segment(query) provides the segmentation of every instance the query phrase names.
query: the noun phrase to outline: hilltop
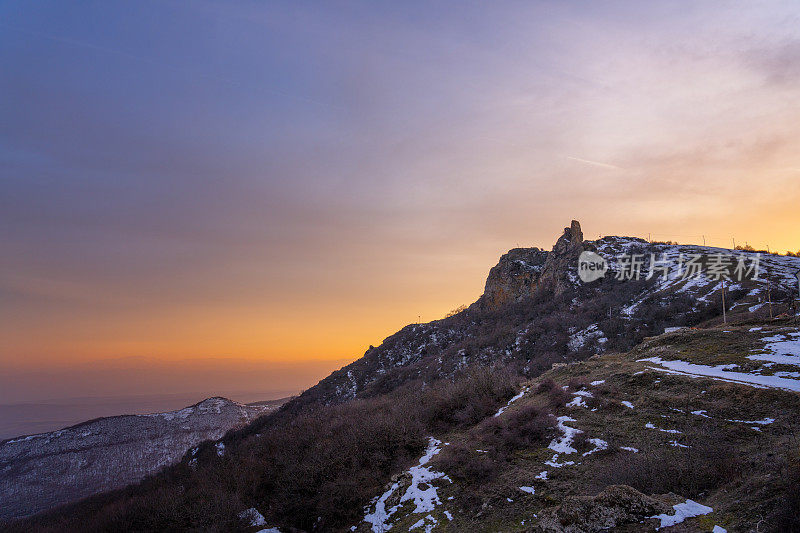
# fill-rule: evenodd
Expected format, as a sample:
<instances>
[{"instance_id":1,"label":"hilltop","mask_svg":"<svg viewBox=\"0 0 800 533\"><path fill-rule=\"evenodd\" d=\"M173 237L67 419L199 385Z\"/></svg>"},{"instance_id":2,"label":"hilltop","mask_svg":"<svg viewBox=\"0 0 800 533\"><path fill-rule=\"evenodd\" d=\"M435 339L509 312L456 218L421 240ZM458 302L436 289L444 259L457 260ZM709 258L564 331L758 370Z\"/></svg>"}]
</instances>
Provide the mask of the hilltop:
<instances>
[{"instance_id":1,"label":"hilltop","mask_svg":"<svg viewBox=\"0 0 800 533\"><path fill-rule=\"evenodd\" d=\"M662 333L668 328L690 326L722 317L722 284L706 277L680 278L680 257L699 256L706 259L722 253L745 258L749 266L758 256L760 275L757 279L732 280L725 287L726 307L732 321L769 316L768 296L774 304L773 315L786 311L791 294L797 294L795 272L800 270L800 258L699 246L649 242L637 238L607 237L594 241L584 241L580 224L573 220L549 252L536 248L516 248L503 255L488 276L483 295L469 308L453 316L425 324L411 324L368 351L362 357L303 393L291 406L317 402L328 405L357 397L382 393L409 379L434 379L453 375L460 370L475 365L505 364L520 368L527 375L535 375L556 363L582 359L609 350L628 350L646 337ZM609 271L605 277L590 284L579 281L578 260L583 251L592 251L608 259ZM617 279L619 257L637 254L645 257L641 279ZM651 254L666 262L666 271L645 280Z\"/></svg>"}]
</instances>

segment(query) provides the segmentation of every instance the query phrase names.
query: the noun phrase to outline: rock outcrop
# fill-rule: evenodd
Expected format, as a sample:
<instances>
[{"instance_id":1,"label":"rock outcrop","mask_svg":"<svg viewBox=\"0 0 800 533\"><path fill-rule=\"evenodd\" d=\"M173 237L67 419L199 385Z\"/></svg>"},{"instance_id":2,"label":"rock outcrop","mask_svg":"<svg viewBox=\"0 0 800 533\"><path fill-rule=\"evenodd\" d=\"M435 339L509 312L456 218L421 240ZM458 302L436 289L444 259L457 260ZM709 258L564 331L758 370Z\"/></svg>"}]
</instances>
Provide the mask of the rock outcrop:
<instances>
[{"instance_id":1,"label":"rock outcrop","mask_svg":"<svg viewBox=\"0 0 800 533\"><path fill-rule=\"evenodd\" d=\"M554 294L558 295L564 292L574 285L577 278L577 266L579 254L585 249L582 230L579 222L574 219L569 227L565 228L563 233L554 246L553 250L549 255L545 264L541 280L542 285L552 289Z\"/></svg>"},{"instance_id":2,"label":"rock outcrop","mask_svg":"<svg viewBox=\"0 0 800 533\"><path fill-rule=\"evenodd\" d=\"M549 254L547 251L535 248L516 248L503 255L496 266L491 269L486 281L484 293L476 304L482 308L491 310L499 308L509 303L533 294L537 287Z\"/></svg>"},{"instance_id":3,"label":"rock outcrop","mask_svg":"<svg viewBox=\"0 0 800 533\"><path fill-rule=\"evenodd\" d=\"M484 293L474 305L483 310L495 310L505 305L531 296L542 287L552 289L556 295L564 292L573 282L569 274L577 263L578 256L584 249L583 235L579 221L573 220L555 244L551 252L535 248L516 248L503 255L497 265L490 270L486 283Z\"/></svg>"},{"instance_id":4,"label":"rock outcrop","mask_svg":"<svg viewBox=\"0 0 800 533\"><path fill-rule=\"evenodd\" d=\"M532 530L536 532L587 533L610 530L626 524L638 523L652 516L668 512L671 508L660 500L642 493L627 485L612 485L595 496L567 496L561 505L542 513L538 524Z\"/></svg>"}]
</instances>

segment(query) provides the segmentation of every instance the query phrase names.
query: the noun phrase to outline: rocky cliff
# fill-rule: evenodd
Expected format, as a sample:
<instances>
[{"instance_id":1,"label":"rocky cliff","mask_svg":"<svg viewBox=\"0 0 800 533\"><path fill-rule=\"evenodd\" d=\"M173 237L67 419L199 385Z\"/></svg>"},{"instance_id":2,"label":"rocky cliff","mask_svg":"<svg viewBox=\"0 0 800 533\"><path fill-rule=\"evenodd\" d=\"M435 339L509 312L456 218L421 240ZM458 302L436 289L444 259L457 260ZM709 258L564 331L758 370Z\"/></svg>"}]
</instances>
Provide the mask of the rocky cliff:
<instances>
[{"instance_id":1,"label":"rocky cliff","mask_svg":"<svg viewBox=\"0 0 800 533\"><path fill-rule=\"evenodd\" d=\"M532 297L541 286L551 289L557 294L563 293L571 284L573 280L567 277L570 266L575 264L579 255L584 249L583 235L579 221L573 220L549 252L538 248L516 248L503 255L496 266L490 270L483 294L473 306L482 310L496 310L508 304Z\"/></svg>"}]
</instances>

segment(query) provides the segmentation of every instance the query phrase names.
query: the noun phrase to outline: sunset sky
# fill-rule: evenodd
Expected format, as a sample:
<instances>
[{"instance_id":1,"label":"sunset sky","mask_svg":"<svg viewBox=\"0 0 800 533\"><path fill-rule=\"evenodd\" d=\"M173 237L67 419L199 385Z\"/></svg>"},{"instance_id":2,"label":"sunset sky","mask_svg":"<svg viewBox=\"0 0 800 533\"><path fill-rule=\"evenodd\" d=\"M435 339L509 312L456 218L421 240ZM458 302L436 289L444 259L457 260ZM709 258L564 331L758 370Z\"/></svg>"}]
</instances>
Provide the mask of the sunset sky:
<instances>
[{"instance_id":1,"label":"sunset sky","mask_svg":"<svg viewBox=\"0 0 800 533\"><path fill-rule=\"evenodd\" d=\"M781 251L800 249L800 6L797 1L613 2L136 2L1 2L0 18L0 402L72 396L149 393L161 391L298 390L313 383L407 323L434 319L480 296L487 272L505 250L517 246L550 247L570 219L580 219L587 239L609 234L631 235L730 246L731 239Z\"/></svg>"}]
</instances>

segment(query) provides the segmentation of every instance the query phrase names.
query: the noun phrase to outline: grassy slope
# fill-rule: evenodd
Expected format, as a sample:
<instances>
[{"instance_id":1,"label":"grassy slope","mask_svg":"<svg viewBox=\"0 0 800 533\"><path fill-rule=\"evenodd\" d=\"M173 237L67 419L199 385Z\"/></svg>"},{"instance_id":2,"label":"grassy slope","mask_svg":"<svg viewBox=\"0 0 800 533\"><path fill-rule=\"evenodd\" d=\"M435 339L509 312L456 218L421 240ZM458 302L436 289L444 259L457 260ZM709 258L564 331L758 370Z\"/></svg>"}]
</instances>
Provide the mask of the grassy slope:
<instances>
[{"instance_id":1,"label":"grassy slope","mask_svg":"<svg viewBox=\"0 0 800 533\"><path fill-rule=\"evenodd\" d=\"M580 464L555 469L542 464L554 454L547 447L551 437L540 438L537 444L509 450L495 439L496 428L485 421L468 430L439 436L449 443L431 465L451 476L453 483L436 481L443 504L432 514L440 523L436 531L524 531L535 527L537 519L571 495L593 495L612 484L628 484L647 494L675 493L663 500L671 504L691 498L714 508L713 514L686 521L672 530L710 531L716 523L732 531L756 529L779 531L797 527L797 510L798 442L800 395L791 392L757 388L709 379L672 375L648 369L652 365L636 361L645 357L679 358L698 363L751 365L746 357L773 328L751 333L748 326L683 331L652 338L628 354L610 354L556 368L527 383L532 391L510 406L500 418L548 413L575 418L567 424L585 432L576 439L577 454L562 455L559 461L574 460ZM582 388L593 393L587 407L565 407L563 399L573 399L573 392ZM594 446L580 437L600 438L609 443L608 450L577 458ZM412 513L398 520L394 529L402 531L423 517ZM773 424L758 426L728 420L761 420L768 417L777 419ZM631 525L630 530L652 530L653 522ZM535 486L535 496L521 492L518 486ZM547 481L533 479L542 470L548 470ZM644 427L649 423L658 428L682 432L670 433ZM619 449L623 446L638 448L639 454ZM599 379L606 382L596 387L588 384ZM443 513L446 509L455 517L451 522ZM570 385L565 397L561 391L562 385ZM622 401L632 402L633 410L623 405ZM703 410L706 417L690 413ZM558 387L546 387L551 379Z\"/></svg>"}]
</instances>

